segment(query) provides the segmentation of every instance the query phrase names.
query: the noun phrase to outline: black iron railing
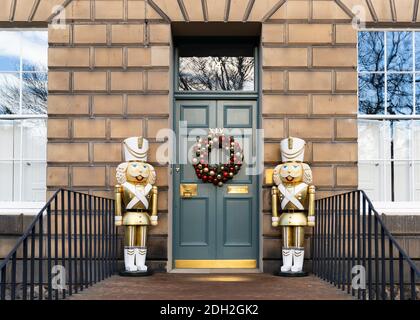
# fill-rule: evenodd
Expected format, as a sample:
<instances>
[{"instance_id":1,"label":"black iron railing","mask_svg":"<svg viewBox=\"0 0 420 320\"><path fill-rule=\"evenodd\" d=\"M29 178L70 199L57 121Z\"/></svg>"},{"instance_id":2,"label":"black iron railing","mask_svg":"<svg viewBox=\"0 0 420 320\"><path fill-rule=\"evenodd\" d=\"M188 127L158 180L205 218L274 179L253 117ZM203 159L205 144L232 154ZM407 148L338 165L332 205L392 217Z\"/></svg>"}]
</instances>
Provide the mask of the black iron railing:
<instances>
[{"instance_id":1,"label":"black iron railing","mask_svg":"<svg viewBox=\"0 0 420 320\"><path fill-rule=\"evenodd\" d=\"M312 249L313 257L313 270L316 275L353 295L359 299L380 300L410 299L414 300L419 299L419 289L420 273L419 269L397 242L385 225L380 216L365 193L360 190L337 195L321 199L316 201L316 225L313 237L314 241Z\"/></svg>"},{"instance_id":2,"label":"black iron railing","mask_svg":"<svg viewBox=\"0 0 420 320\"><path fill-rule=\"evenodd\" d=\"M117 236L113 218L114 214L114 200L62 189L57 191L38 214L6 258L0 262L0 300L25 300L62 299L112 275L116 270L117 258Z\"/></svg>"}]
</instances>

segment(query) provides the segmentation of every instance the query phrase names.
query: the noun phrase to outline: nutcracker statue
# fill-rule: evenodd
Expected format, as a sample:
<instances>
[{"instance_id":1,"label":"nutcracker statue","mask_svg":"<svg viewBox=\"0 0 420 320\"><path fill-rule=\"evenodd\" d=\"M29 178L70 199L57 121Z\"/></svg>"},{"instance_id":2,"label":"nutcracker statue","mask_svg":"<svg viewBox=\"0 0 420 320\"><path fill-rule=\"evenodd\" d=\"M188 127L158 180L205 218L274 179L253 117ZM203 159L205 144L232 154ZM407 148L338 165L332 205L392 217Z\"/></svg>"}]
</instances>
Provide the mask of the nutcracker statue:
<instances>
[{"instance_id":1,"label":"nutcracker statue","mask_svg":"<svg viewBox=\"0 0 420 320\"><path fill-rule=\"evenodd\" d=\"M282 227L283 241L282 255L283 265L280 269L279 275L288 276L303 276L307 274L303 271L304 251L304 228L307 226L313 227L315 223L314 209L315 199L315 188L312 184L312 172L308 164L303 162L304 156L305 141L298 138L290 137L280 142L282 163L276 166L273 172L273 179L275 186L272 187L272 227ZM278 211L278 202L280 205Z\"/></svg>"},{"instance_id":2,"label":"nutcracker statue","mask_svg":"<svg viewBox=\"0 0 420 320\"><path fill-rule=\"evenodd\" d=\"M147 229L149 225L157 225L158 221L157 210L158 192L157 188L154 184L156 180L156 174L153 166L147 163L147 154L149 147L148 141L141 137L131 137L124 140L123 145L125 161L117 167L116 174L117 184L115 188L115 200L116 204L115 215L115 222L117 226L124 226L125 236L124 253L125 271L121 272L121 275L146 275L151 273L145 264L147 250L146 245Z\"/></svg>"}]
</instances>

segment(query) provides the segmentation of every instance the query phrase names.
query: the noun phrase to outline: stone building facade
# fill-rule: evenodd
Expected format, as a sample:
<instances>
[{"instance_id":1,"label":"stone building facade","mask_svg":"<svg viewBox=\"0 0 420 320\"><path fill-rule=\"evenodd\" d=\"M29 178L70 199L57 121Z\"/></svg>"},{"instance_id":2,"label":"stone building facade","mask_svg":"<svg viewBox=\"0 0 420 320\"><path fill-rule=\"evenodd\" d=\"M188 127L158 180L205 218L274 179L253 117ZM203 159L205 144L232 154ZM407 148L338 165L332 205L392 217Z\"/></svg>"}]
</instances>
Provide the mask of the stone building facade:
<instances>
[{"instance_id":1,"label":"stone building facade","mask_svg":"<svg viewBox=\"0 0 420 320\"><path fill-rule=\"evenodd\" d=\"M151 143L150 161L155 166L161 195L159 205L160 225L151 229L149 260L163 269L171 264L171 221L172 181L170 167L157 162L154 151L162 142L156 141L156 133L163 128L171 128L174 109L173 96L173 76L174 72L172 30L174 25L203 25L220 24L228 31L230 24L260 24L260 65L259 127L265 130L264 151L264 166L270 169L280 161L279 141L289 135L301 137L307 141L306 160L312 167L318 197L355 189L358 183L357 108L357 30L352 26L354 6L364 9L367 24L416 23L418 1L410 0L387 1L371 0L158 0L2 0L0 4L0 26L49 27L48 82L48 155L47 183L49 194L61 186L112 198L115 181L115 168L122 160L121 142L125 137L141 135L148 138ZM267 272L277 267L280 259L280 240L278 231L271 227L270 185L262 183L260 209L262 225L260 229L260 257L264 268ZM61 28L55 28L52 23L62 23Z\"/></svg>"}]
</instances>

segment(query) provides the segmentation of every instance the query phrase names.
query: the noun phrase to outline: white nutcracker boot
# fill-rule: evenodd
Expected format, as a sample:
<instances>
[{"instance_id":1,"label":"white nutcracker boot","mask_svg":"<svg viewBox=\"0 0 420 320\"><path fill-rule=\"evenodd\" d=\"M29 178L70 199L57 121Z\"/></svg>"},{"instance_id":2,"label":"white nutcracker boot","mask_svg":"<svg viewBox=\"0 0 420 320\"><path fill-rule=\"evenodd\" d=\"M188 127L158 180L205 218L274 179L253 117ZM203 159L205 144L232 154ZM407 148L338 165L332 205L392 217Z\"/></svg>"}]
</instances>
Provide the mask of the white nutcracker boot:
<instances>
[{"instance_id":1,"label":"white nutcracker boot","mask_svg":"<svg viewBox=\"0 0 420 320\"><path fill-rule=\"evenodd\" d=\"M304 256L304 250L302 249L294 249L293 252L293 266L291 267L291 271L294 272L302 272L303 268Z\"/></svg>"},{"instance_id":2,"label":"white nutcracker boot","mask_svg":"<svg viewBox=\"0 0 420 320\"><path fill-rule=\"evenodd\" d=\"M124 250L124 255L125 269L130 272L137 271L137 268L135 264L135 249L132 247L125 247Z\"/></svg>"},{"instance_id":3,"label":"white nutcracker boot","mask_svg":"<svg viewBox=\"0 0 420 320\"><path fill-rule=\"evenodd\" d=\"M136 249L136 266L138 271L147 271L147 267L148 268L145 264L146 259L147 249L146 247L140 247Z\"/></svg>"},{"instance_id":4,"label":"white nutcracker boot","mask_svg":"<svg viewBox=\"0 0 420 320\"><path fill-rule=\"evenodd\" d=\"M287 272L291 270L292 264L293 254L293 250L289 249L284 249L282 250L283 266L281 266L281 272Z\"/></svg>"}]
</instances>

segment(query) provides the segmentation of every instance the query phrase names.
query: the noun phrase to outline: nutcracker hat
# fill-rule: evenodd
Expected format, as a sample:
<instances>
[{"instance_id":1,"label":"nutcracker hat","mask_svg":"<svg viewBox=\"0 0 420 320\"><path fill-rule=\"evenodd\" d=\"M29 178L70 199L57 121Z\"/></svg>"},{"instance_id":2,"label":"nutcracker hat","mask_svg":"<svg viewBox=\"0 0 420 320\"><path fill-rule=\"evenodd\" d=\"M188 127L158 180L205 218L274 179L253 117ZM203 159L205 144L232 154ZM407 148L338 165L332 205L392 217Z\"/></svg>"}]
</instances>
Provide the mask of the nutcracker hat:
<instances>
[{"instance_id":1,"label":"nutcracker hat","mask_svg":"<svg viewBox=\"0 0 420 320\"><path fill-rule=\"evenodd\" d=\"M131 137L129 138L128 138L123 141L124 157L125 161L141 161L146 162L147 160L147 153L149 149L149 141L142 137Z\"/></svg>"},{"instance_id":2,"label":"nutcracker hat","mask_svg":"<svg viewBox=\"0 0 420 320\"><path fill-rule=\"evenodd\" d=\"M288 137L290 138L283 139L280 143L281 154L282 162L288 162L292 161L303 162L304 157L305 145L305 141L299 138L292 137Z\"/></svg>"}]
</instances>

